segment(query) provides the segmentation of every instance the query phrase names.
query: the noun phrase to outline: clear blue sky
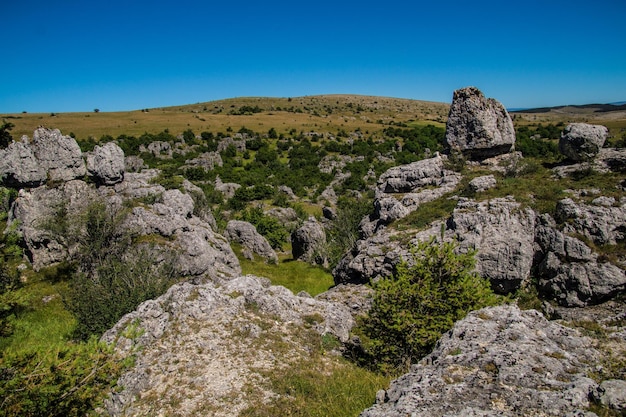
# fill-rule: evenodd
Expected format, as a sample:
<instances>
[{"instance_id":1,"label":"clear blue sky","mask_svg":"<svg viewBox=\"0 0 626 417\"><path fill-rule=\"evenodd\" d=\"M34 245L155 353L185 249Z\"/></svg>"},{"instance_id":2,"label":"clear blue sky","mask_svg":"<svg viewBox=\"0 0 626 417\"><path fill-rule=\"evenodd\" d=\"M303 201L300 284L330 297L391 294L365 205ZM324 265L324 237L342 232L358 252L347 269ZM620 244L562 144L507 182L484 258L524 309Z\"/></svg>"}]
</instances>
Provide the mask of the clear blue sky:
<instances>
[{"instance_id":1,"label":"clear blue sky","mask_svg":"<svg viewBox=\"0 0 626 417\"><path fill-rule=\"evenodd\" d=\"M455 89L473 84L508 107L531 107L626 100L626 0L468 1L397 1L259 1L237 0L203 1L181 0L175 1L1 0L0 34L4 52L0 70L0 113L17 112L116 111L195 103L217 99L246 96L291 97L322 94L364 94L449 102Z\"/></svg>"}]
</instances>

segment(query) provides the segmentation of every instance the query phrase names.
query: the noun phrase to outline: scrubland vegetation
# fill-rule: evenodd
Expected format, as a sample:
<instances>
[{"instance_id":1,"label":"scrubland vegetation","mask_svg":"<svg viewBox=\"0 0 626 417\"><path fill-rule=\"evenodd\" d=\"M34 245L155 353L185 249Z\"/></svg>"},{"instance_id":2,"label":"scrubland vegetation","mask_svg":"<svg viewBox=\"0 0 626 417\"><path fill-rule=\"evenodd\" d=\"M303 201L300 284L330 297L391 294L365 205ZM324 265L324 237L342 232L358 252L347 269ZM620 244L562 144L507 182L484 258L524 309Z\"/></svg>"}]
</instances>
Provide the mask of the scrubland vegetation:
<instances>
[{"instance_id":1,"label":"scrubland vegetation","mask_svg":"<svg viewBox=\"0 0 626 417\"><path fill-rule=\"evenodd\" d=\"M278 265L240 258L243 272L268 277L273 283L316 296L333 285L330 271L358 239L358 223L372 211L373 188L379 175L392 166L412 162L444 150L445 106L399 101L340 97L325 101L320 98L233 101L119 114L15 115L2 126L1 145L5 144L7 132L32 135L33 123L62 128L63 134L73 133L84 152L99 143L115 140L127 155L139 155L149 167L163 171L157 182L168 188L180 188L184 177L202 189L203 194L194 196L197 210L210 209L222 230L229 219L243 219L253 224L279 254ZM16 197L16 190L1 188L0 245L0 416L85 415L95 409L132 358L118 358L97 338L143 300L158 296L177 279L167 268L154 268L149 241L137 249L131 237L120 229L127 208L109 214L96 202L83 213L60 213L49 224L78 246L66 263L37 272L24 265L19 235L5 228L10 204ZM439 335L470 310L496 302L487 284L472 272L472 255L455 256L452 245L432 242L415 248L416 265L402 264L394 278L375 283L374 307L359 329L368 353L356 361L334 362L321 378L313 363L324 355L327 340L317 341L310 361L286 375L269 375L276 392L289 394L293 400L247 411L243 415L256 416L272 415L335 416L355 415L372 402L374 393L393 375L429 352ZM564 124L533 124L524 119L517 127L517 148L526 158L500 175L497 187L481 195L480 199L511 195L539 212L551 213L566 189L592 187L609 196L623 177L589 171L568 179L553 180L549 168L560 161L556 140ZM310 215L321 216L322 192L332 183L338 170L352 175L333 186L338 197L336 218L330 222L325 251L328 267L314 266L291 259L289 236L294 226L285 225L263 212L271 207L294 208L301 222ZM447 217L455 207L454 199L440 198L394 224L398 230L416 230ZM246 142L245 152L232 144L219 152L223 164L210 170L184 163L205 153L218 151L218 143L227 136ZM163 159L144 149L155 140L169 143L173 149L183 142L186 150ZM466 187L470 179L483 173L480 169L463 166L465 179L452 195L471 196ZM323 158L351 157L344 167L323 172L317 167ZM232 198L226 200L214 185L217 178L223 181L241 184ZM613 130L612 145L624 147L626 139L618 127ZM295 203L278 189L286 184L299 199ZM143 280L147 272L159 279Z\"/></svg>"}]
</instances>

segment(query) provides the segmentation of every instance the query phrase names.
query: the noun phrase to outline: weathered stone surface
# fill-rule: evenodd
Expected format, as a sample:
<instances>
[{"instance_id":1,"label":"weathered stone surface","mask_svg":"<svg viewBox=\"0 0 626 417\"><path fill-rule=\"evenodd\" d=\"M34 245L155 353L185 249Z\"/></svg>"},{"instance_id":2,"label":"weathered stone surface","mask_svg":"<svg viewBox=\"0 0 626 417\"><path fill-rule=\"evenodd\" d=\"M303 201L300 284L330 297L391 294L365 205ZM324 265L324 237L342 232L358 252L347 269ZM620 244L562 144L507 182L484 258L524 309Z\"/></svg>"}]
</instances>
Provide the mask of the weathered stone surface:
<instances>
[{"instance_id":1,"label":"weathered stone surface","mask_svg":"<svg viewBox=\"0 0 626 417\"><path fill-rule=\"evenodd\" d=\"M274 263L278 263L278 258L276 253L265 238L257 232L255 226L248 222L235 220L232 220L228 222L224 235L230 242L235 242L243 246L243 248L248 250L264 258L268 261Z\"/></svg>"},{"instance_id":2,"label":"weathered stone surface","mask_svg":"<svg viewBox=\"0 0 626 417\"><path fill-rule=\"evenodd\" d=\"M412 163L391 168L380 176L377 183L377 191L384 193L401 193L412 192L423 187L438 186L446 182L447 177L456 177L459 175L451 171L445 169L445 165L446 157L438 154L435 157L418 161Z\"/></svg>"},{"instance_id":3,"label":"weathered stone surface","mask_svg":"<svg viewBox=\"0 0 626 417\"><path fill-rule=\"evenodd\" d=\"M112 185L123 181L125 170L125 160L123 150L113 142L109 142L102 146L96 145L93 151L87 154L87 169L90 175L92 175L97 183L107 185Z\"/></svg>"},{"instance_id":4,"label":"weathered stone surface","mask_svg":"<svg viewBox=\"0 0 626 417\"><path fill-rule=\"evenodd\" d=\"M131 172L135 173L140 171L145 168L148 168L143 159L135 155L125 156L125 172Z\"/></svg>"},{"instance_id":5,"label":"weathered stone surface","mask_svg":"<svg viewBox=\"0 0 626 417\"><path fill-rule=\"evenodd\" d=\"M626 201L615 207L615 201L600 197L592 201L591 205L575 203L573 199L569 198L561 200L557 203L555 215L555 220L560 223L564 224L563 232L571 234L581 234L599 245L610 244L615 244L619 241L626 239ZM611 200L614 204L608 204Z\"/></svg>"},{"instance_id":6,"label":"weathered stone surface","mask_svg":"<svg viewBox=\"0 0 626 417\"><path fill-rule=\"evenodd\" d=\"M168 159L172 158L173 154L173 150L171 145L169 142L161 141L154 141L146 146L142 145L140 147L140 152L145 152L152 153L155 157L164 159Z\"/></svg>"},{"instance_id":7,"label":"weathered stone surface","mask_svg":"<svg viewBox=\"0 0 626 417\"><path fill-rule=\"evenodd\" d=\"M194 166L202 168L206 171L212 171L216 166L219 167L223 166L223 162L221 156L218 152L207 152L200 155L196 158L186 161L186 165Z\"/></svg>"},{"instance_id":8,"label":"weathered stone surface","mask_svg":"<svg viewBox=\"0 0 626 417\"><path fill-rule=\"evenodd\" d=\"M599 262L598 257L588 246L578 239L564 234L556 228L556 223L547 215L543 215L537 223L536 238L538 249L535 255L536 260L539 290L545 295L554 299L563 306L576 307L600 303L626 289L626 271L608 262Z\"/></svg>"},{"instance_id":9,"label":"weathered stone surface","mask_svg":"<svg viewBox=\"0 0 626 417\"><path fill-rule=\"evenodd\" d=\"M64 260L68 255L68 249L71 249L73 242L68 242L63 233L63 228L68 226L65 222L69 221L68 213L81 213L97 196L96 192L84 182L79 180L74 180L65 183L55 188L44 186L32 189L21 189L11 209L9 223L17 222L17 231L22 235L26 248L26 253L36 271L42 268Z\"/></svg>"},{"instance_id":10,"label":"weathered stone surface","mask_svg":"<svg viewBox=\"0 0 626 417\"><path fill-rule=\"evenodd\" d=\"M515 131L511 118L502 104L494 99L486 99L480 90L474 87L467 87L455 91L449 113L446 129L446 141L452 149L460 151L474 159L483 159L512 151L515 143Z\"/></svg>"},{"instance_id":11,"label":"weathered stone surface","mask_svg":"<svg viewBox=\"0 0 626 417\"><path fill-rule=\"evenodd\" d=\"M597 401L613 410L623 413L626 409L626 381L620 380L607 380L602 382L598 388L593 394Z\"/></svg>"},{"instance_id":12,"label":"weathered stone surface","mask_svg":"<svg viewBox=\"0 0 626 417\"><path fill-rule=\"evenodd\" d=\"M38 128L34 132L31 147L36 158L43 169L47 172L47 176L50 181L68 181L83 177L86 173L86 169L80 148L75 140L69 136L65 136L57 129Z\"/></svg>"},{"instance_id":13,"label":"weathered stone surface","mask_svg":"<svg viewBox=\"0 0 626 417\"><path fill-rule=\"evenodd\" d=\"M326 259L320 258L322 248L326 241L326 234L322 225L313 217L310 217L301 227L297 229L291 234L292 252L294 259L301 259L308 262L317 263L324 263Z\"/></svg>"},{"instance_id":14,"label":"weathered stone surface","mask_svg":"<svg viewBox=\"0 0 626 417\"><path fill-rule=\"evenodd\" d=\"M449 416L550 416L583 415L590 404L589 397L598 385L586 375L600 355L592 346L591 340L580 335L577 331L546 320L541 314L533 310L521 311L514 305L504 305L470 313L466 318L456 323L453 329L442 337L432 353L411 368L410 372L392 382L388 391L380 392L374 406L362 413L360 417L394 417L402 415L438 417Z\"/></svg>"},{"instance_id":15,"label":"weathered stone surface","mask_svg":"<svg viewBox=\"0 0 626 417\"><path fill-rule=\"evenodd\" d=\"M237 189L241 188L241 184L231 183L223 183L218 176L215 181L215 189L223 194L226 199L232 198L234 196Z\"/></svg>"},{"instance_id":16,"label":"weathered stone surface","mask_svg":"<svg viewBox=\"0 0 626 417\"><path fill-rule=\"evenodd\" d=\"M26 142L13 142L5 149L0 149L0 179L3 184L13 187L36 187L46 182L47 178L46 170L40 164L35 156L31 147Z\"/></svg>"},{"instance_id":17,"label":"weathered stone surface","mask_svg":"<svg viewBox=\"0 0 626 417\"><path fill-rule=\"evenodd\" d=\"M492 175L485 175L487 176L482 176L472 179L468 184L470 189L474 192L482 192L495 187L497 184L496 178Z\"/></svg>"},{"instance_id":18,"label":"weathered stone surface","mask_svg":"<svg viewBox=\"0 0 626 417\"><path fill-rule=\"evenodd\" d=\"M151 207L135 207L127 219L127 227L138 235L158 235L164 237L178 252L174 267L182 275L192 276L207 275L213 277L234 276L240 273L241 269L237 259L226 239L212 230L209 224L196 217L191 215L189 210L193 210L193 205L189 206L190 197L177 190L170 190L169 195L164 192L165 198L164 202L156 203Z\"/></svg>"},{"instance_id":19,"label":"weathered stone surface","mask_svg":"<svg viewBox=\"0 0 626 417\"><path fill-rule=\"evenodd\" d=\"M206 415L206 410L217 416L236 416L260 395L268 397L277 396L264 385L263 371L280 369L287 362L307 358L310 354L302 343L299 335L308 327L320 334L330 334L342 341L348 340L350 328L355 324L349 308L340 303L303 296L296 296L284 287L271 286L268 279L246 276L217 284L210 282L198 285L187 283L175 285L159 298L145 302L134 311L123 317L102 339L108 343L115 343L116 351L125 356L133 352L136 356L135 365L118 380L122 389L113 393L105 405L110 415L153 415L156 409L165 415L174 414L184 416ZM174 400L183 396L186 400L181 403ZM137 335L133 340L129 334Z\"/></svg>"},{"instance_id":20,"label":"weathered stone surface","mask_svg":"<svg viewBox=\"0 0 626 417\"><path fill-rule=\"evenodd\" d=\"M158 177L160 170L156 169L147 169L137 173L126 173L123 181L114 185L113 190L122 197L133 199L158 196L165 192L165 188L158 184L154 183L154 179Z\"/></svg>"},{"instance_id":21,"label":"weathered stone surface","mask_svg":"<svg viewBox=\"0 0 626 417\"><path fill-rule=\"evenodd\" d=\"M608 130L605 126L597 125L592 125L584 123L573 123L566 126L561 135L559 142L559 151L568 158L574 161L588 161L592 159L597 155L604 144L608 135Z\"/></svg>"},{"instance_id":22,"label":"weathered stone surface","mask_svg":"<svg viewBox=\"0 0 626 417\"><path fill-rule=\"evenodd\" d=\"M447 224L449 231L459 241L461 250L476 250L476 270L482 276L490 280L493 288L496 292L505 294L517 290L529 277L533 262L534 248L535 213L529 208L523 209L520 204L511 199L496 198L485 202L476 202L472 200L460 200Z\"/></svg>"}]
</instances>

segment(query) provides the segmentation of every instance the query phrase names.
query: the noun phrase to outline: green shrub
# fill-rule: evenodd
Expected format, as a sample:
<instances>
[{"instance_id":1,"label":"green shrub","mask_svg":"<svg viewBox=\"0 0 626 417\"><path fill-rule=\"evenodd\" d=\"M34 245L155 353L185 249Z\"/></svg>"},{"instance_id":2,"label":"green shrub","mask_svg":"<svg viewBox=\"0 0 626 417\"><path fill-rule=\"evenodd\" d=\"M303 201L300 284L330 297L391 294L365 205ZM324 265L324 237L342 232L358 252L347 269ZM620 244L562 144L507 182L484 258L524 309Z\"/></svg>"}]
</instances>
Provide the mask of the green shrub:
<instances>
[{"instance_id":1,"label":"green shrub","mask_svg":"<svg viewBox=\"0 0 626 417\"><path fill-rule=\"evenodd\" d=\"M123 209L113 210L100 201L95 201L82 213L68 216L69 227L66 232L66 240L76 246L69 261L73 268L68 288L63 295L67 309L77 318L76 337L85 341L92 335L100 335L114 324L123 315L135 309L142 301L161 295L173 282L173 272L168 259L168 251L161 248L156 248L153 242L134 243L132 234L125 225L127 211Z\"/></svg>"},{"instance_id":2,"label":"green shrub","mask_svg":"<svg viewBox=\"0 0 626 417\"><path fill-rule=\"evenodd\" d=\"M114 359L109 348L97 342L94 337L89 343L67 344L64 347L47 351L32 350L15 353L1 352L0 357L0 395L1 400L0 416L56 416L63 417L87 415L102 403L103 398L113 385L127 363Z\"/></svg>"},{"instance_id":3,"label":"green shrub","mask_svg":"<svg viewBox=\"0 0 626 417\"><path fill-rule=\"evenodd\" d=\"M394 276L380 279L374 286L375 292L373 306L361 325L364 336L364 346L373 364L383 370L393 372L407 370L409 365L417 361L429 353L443 333L450 329L456 321L464 317L469 311L495 304L497 300L490 287L488 280L481 278L474 271L474 253L456 254L457 242L440 242L433 239L421 243L411 249L411 259L403 261L397 268L397 272Z\"/></svg>"}]
</instances>

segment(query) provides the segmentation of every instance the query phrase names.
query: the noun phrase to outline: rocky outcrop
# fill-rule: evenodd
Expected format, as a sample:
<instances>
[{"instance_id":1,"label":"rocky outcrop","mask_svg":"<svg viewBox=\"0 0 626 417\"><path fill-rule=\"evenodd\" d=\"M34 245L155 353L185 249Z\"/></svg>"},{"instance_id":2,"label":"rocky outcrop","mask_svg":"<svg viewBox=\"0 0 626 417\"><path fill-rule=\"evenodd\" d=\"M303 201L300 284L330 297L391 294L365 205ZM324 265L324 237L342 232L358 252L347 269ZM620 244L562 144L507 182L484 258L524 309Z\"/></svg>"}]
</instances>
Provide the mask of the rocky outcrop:
<instances>
[{"instance_id":1,"label":"rocky outcrop","mask_svg":"<svg viewBox=\"0 0 626 417\"><path fill-rule=\"evenodd\" d=\"M125 170L125 159L123 150L112 141L101 146L96 145L93 151L87 154L87 169L89 173L95 180L97 184L112 185L123 181Z\"/></svg>"},{"instance_id":2,"label":"rocky outcrop","mask_svg":"<svg viewBox=\"0 0 626 417\"><path fill-rule=\"evenodd\" d=\"M235 220L228 221L228 223L223 235L231 242L235 242L239 244L243 247L245 257L249 259L253 259L253 254L256 254L264 258L269 262L274 263L278 263L278 258L275 252L265 238L257 232L255 226L248 222Z\"/></svg>"},{"instance_id":3,"label":"rocky outcrop","mask_svg":"<svg viewBox=\"0 0 626 417\"><path fill-rule=\"evenodd\" d=\"M495 199L480 203L473 200L462 199L457 205L450 218L443 222L435 223L427 230L416 233L403 244L396 237L396 233L382 228L370 236L357 242L355 248L342 259L332 273L336 283L366 283L373 279L392 275L399 262L410 259L409 245L444 234L445 239L455 239L459 241L461 251L476 250L476 270L485 277L490 279L492 286L497 292L506 293L516 290L529 278L533 263L535 215L531 209L522 209L520 204L511 199Z\"/></svg>"},{"instance_id":4,"label":"rocky outcrop","mask_svg":"<svg viewBox=\"0 0 626 417\"><path fill-rule=\"evenodd\" d=\"M6 150L0 151L0 176L4 184L18 188L39 186L47 181L56 182L68 181L83 177L86 173L86 169L79 146L74 139L68 136L63 136L60 131L43 128L39 128L34 131L32 143L25 136L20 143L12 142Z\"/></svg>"},{"instance_id":5,"label":"rocky outcrop","mask_svg":"<svg viewBox=\"0 0 626 417\"><path fill-rule=\"evenodd\" d=\"M161 244L169 244L179 250L179 254L175 262L175 269L180 275L193 276L208 275L212 277L235 276L241 272L239 263L228 242L224 237L214 232L209 224L193 215L193 201L189 195L177 190L169 190L164 192L152 206L139 206L133 208L126 221L128 229L139 235L155 235L166 239Z\"/></svg>"},{"instance_id":6,"label":"rocky outcrop","mask_svg":"<svg viewBox=\"0 0 626 417\"><path fill-rule=\"evenodd\" d=\"M469 189L473 192L482 192L495 187L497 184L496 178L492 175L483 176L477 177L471 180L468 185Z\"/></svg>"},{"instance_id":7,"label":"rocky outcrop","mask_svg":"<svg viewBox=\"0 0 626 417\"><path fill-rule=\"evenodd\" d=\"M554 299L561 305L571 307L578 307L593 304L597 304L614 296L626 288L626 271L609 262L601 262L597 254L593 252L591 248L578 239L567 235L558 230L554 221L549 215L543 215L537 223L536 238L538 250L534 257L537 264L538 286L539 290L546 296Z\"/></svg>"},{"instance_id":8,"label":"rocky outcrop","mask_svg":"<svg viewBox=\"0 0 626 417\"><path fill-rule=\"evenodd\" d=\"M136 358L134 366L117 381L121 389L113 393L105 405L108 412L113 416L153 414L156 409L165 414L188 416L209 414L223 416L236 416L260 396L268 398L275 396L264 383L263 372L283 368L290 362L307 358L310 354L302 343L301 335L309 329L323 335L332 335L341 341L347 341L354 322L349 308L342 304L314 298L307 295L296 296L284 287L271 286L268 279L245 276L217 284L210 282L198 286L187 283L175 285L159 298L145 302L135 311L123 317L102 339L108 343L114 343L116 351L124 356L134 353ZM175 399L185 397L182 403Z\"/></svg>"},{"instance_id":9,"label":"rocky outcrop","mask_svg":"<svg viewBox=\"0 0 626 417\"><path fill-rule=\"evenodd\" d=\"M237 189L241 188L241 184L231 183L223 183L218 175L215 181L215 190L223 194L224 198L228 199L234 196Z\"/></svg>"},{"instance_id":10,"label":"rocky outcrop","mask_svg":"<svg viewBox=\"0 0 626 417\"><path fill-rule=\"evenodd\" d=\"M203 168L205 172L212 171L216 166L219 167L223 166L223 162L221 156L218 152L206 152L193 159L186 161L186 164L192 166Z\"/></svg>"},{"instance_id":11,"label":"rocky outcrop","mask_svg":"<svg viewBox=\"0 0 626 417\"><path fill-rule=\"evenodd\" d=\"M47 179L47 172L39 163L32 149L27 142L13 142L5 149L0 149L0 178L3 184L12 187L20 188L23 187L35 187L44 183Z\"/></svg>"},{"instance_id":12,"label":"rocky outcrop","mask_svg":"<svg viewBox=\"0 0 626 417\"><path fill-rule=\"evenodd\" d=\"M445 168L446 156L436 155L435 157L396 167L391 168L381 175L377 183L373 220L376 224L373 229L404 217L416 209L422 204L434 200L455 189L461 179L461 175Z\"/></svg>"},{"instance_id":13,"label":"rocky outcrop","mask_svg":"<svg viewBox=\"0 0 626 417\"><path fill-rule=\"evenodd\" d=\"M626 197L619 202L612 198L600 196L592 201L592 204L577 204L570 198L561 200L557 203L555 215L555 220L564 225L564 232L570 234L579 234L589 239L598 245L615 244L626 239Z\"/></svg>"},{"instance_id":14,"label":"rocky outcrop","mask_svg":"<svg viewBox=\"0 0 626 417\"><path fill-rule=\"evenodd\" d=\"M559 142L559 151L568 158L574 161L588 161L592 159L597 155L604 144L608 135L608 130L605 126L597 125L592 125L584 123L573 123L566 126L561 135Z\"/></svg>"},{"instance_id":15,"label":"rocky outcrop","mask_svg":"<svg viewBox=\"0 0 626 417\"><path fill-rule=\"evenodd\" d=\"M291 234L292 254L294 259L300 259L312 263L323 264L325 261L323 254L323 250L326 240L326 234L322 225L313 217L308 217L310 218Z\"/></svg>"},{"instance_id":16,"label":"rocky outcrop","mask_svg":"<svg viewBox=\"0 0 626 417\"><path fill-rule=\"evenodd\" d=\"M57 187L42 186L32 189L21 189L12 207L9 218L9 223L17 222L17 230L23 238L27 253L35 271L66 259L74 242L67 241L66 236L70 223L70 213L82 213L98 196L94 189L84 182L79 180L72 180L64 183Z\"/></svg>"},{"instance_id":17,"label":"rocky outcrop","mask_svg":"<svg viewBox=\"0 0 626 417\"><path fill-rule=\"evenodd\" d=\"M467 87L454 92L446 127L446 140L451 149L462 152L473 159L482 159L509 152L513 149L515 142L515 131L511 118L502 104L493 98L486 99L481 91L474 87Z\"/></svg>"},{"instance_id":18,"label":"rocky outcrop","mask_svg":"<svg viewBox=\"0 0 626 417\"><path fill-rule=\"evenodd\" d=\"M502 199L498 198L479 203L472 200L460 200L447 224L448 234L459 241L461 251L476 250L476 270L483 277L489 279L495 291L502 294L510 293L521 287L524 282L528 280L533 263L534 249L535 212L528 208L523 209L520 204L511 199Z\"/></svg>"},{"instance_id":19,"label":"rocky outcrop","mask_svg":"<svg viewBox=\"0 0 626 417\"><path fill-rule=\"evenodd\" d=\"M601 355L593 347L591 340L580 335L577 331L547 320L535 310L521 311L513 304L485 309L471 313L440 339L432 353L411 368L410 372L392 382L388 390L379 392L374 406L362 413L361 417L393 417L402 415L439 417L448 416L540 416L589 415L584 412L590 405L590 396L598 387L587 375Z\"/></svg>"}]
</instances>

